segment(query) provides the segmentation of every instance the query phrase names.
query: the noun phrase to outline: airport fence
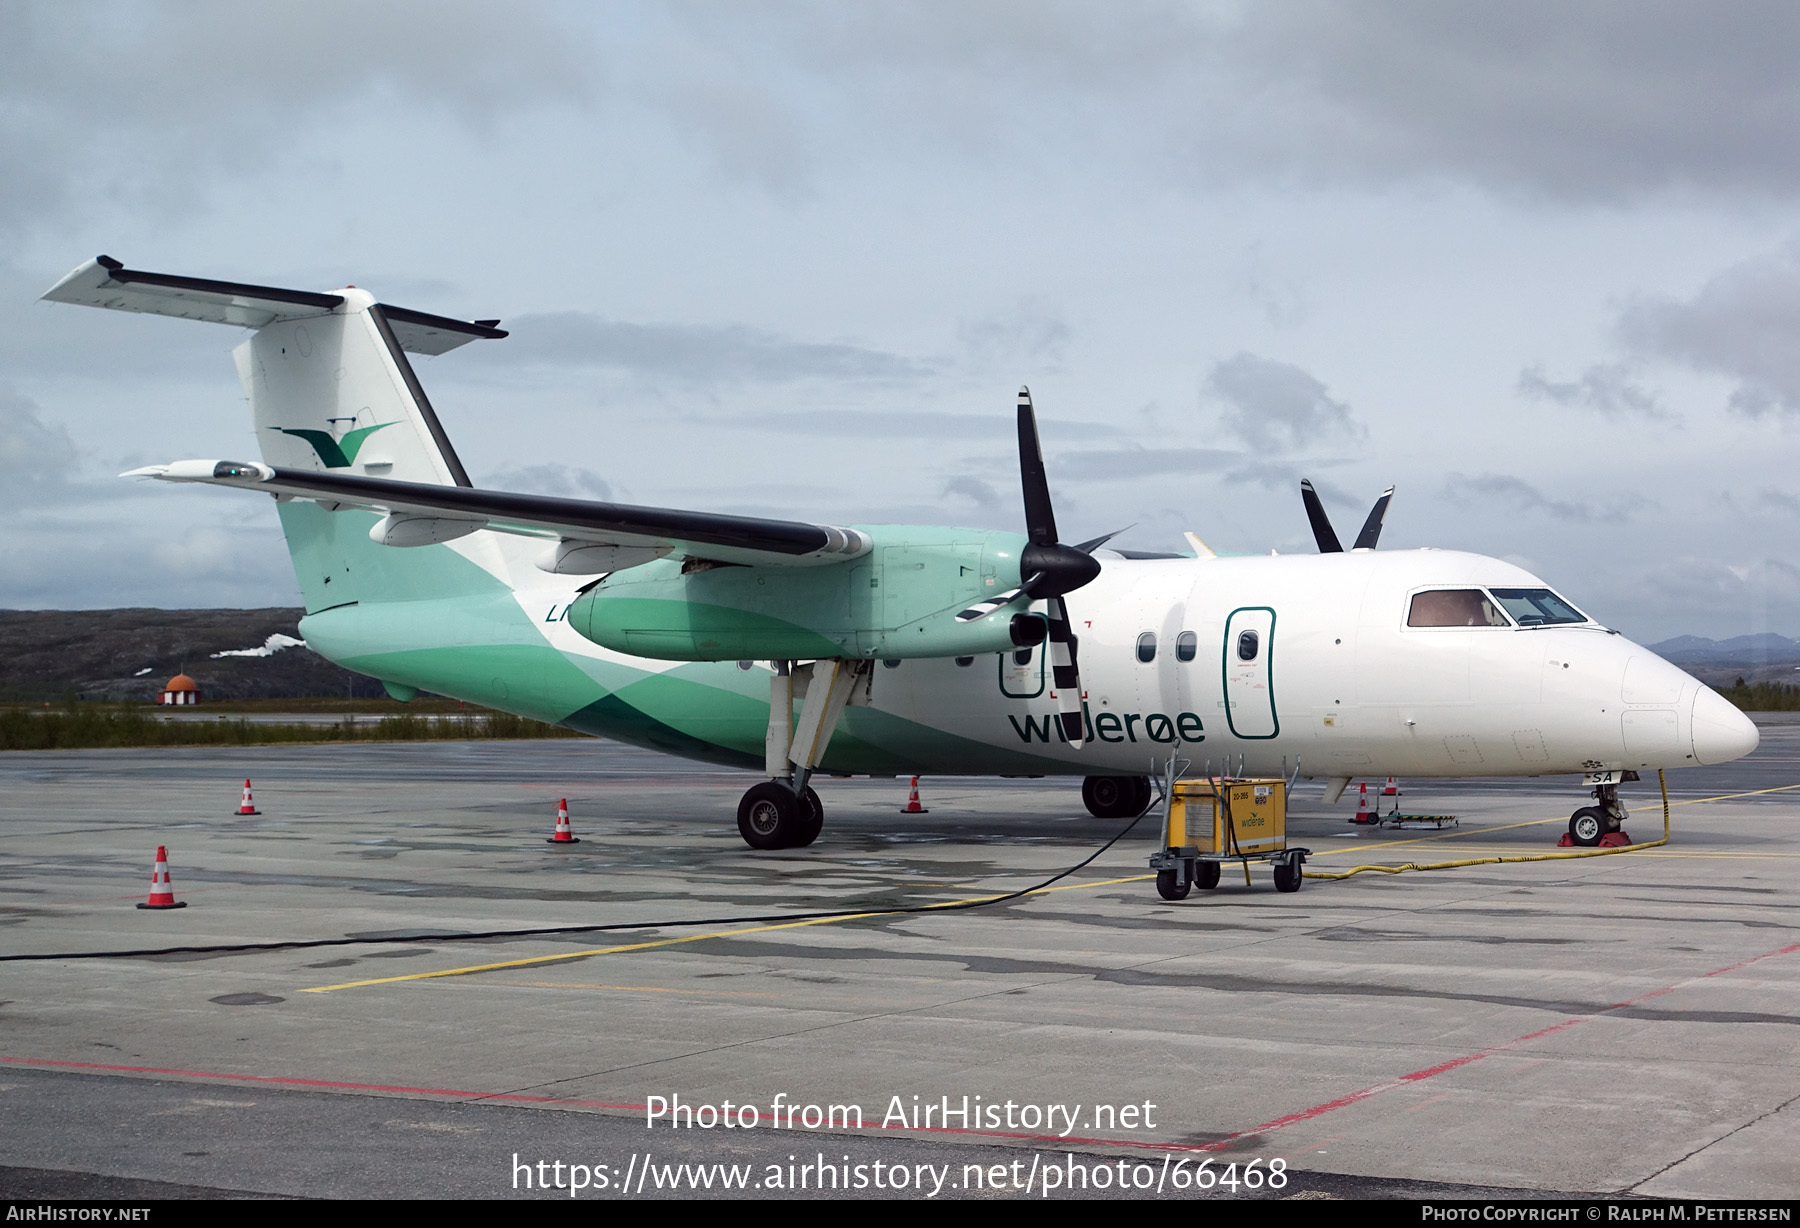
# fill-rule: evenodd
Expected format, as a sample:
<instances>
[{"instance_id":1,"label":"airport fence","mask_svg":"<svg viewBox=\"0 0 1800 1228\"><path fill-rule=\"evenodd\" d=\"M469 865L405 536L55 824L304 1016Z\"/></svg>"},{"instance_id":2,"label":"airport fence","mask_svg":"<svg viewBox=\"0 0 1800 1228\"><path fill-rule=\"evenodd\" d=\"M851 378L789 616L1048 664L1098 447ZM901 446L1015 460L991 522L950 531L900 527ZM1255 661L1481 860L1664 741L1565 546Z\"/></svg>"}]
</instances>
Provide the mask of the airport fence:
<instances>
[{"instance_id":1,"label":"airport fence","mask_svg":"<svg viewBox=\"0 0 1800 1228\"><path fill-rule=\"evenodd\" d=\"M214 720L167 720L145 709L87 704L71 704L55 709L0 708L0 750L82 749L167 746L235 746L268 744L560 738L585 736L575 731L503 712L484 712L453 716L419 716L404 714L373 719L348 717L334 723L304 724L257 723L224 717Z\"/></svg>"}]
</instances>

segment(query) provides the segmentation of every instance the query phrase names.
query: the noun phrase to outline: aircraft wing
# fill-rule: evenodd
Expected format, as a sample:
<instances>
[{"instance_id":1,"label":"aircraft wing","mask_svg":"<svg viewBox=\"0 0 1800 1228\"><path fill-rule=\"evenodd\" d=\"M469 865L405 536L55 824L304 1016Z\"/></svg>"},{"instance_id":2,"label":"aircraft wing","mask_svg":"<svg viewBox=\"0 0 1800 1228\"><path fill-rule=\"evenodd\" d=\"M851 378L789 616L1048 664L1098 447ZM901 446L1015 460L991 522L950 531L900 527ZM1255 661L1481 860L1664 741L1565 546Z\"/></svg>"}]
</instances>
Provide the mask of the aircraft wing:
<instances>
[{"instance_id":1,"label":"aircraft wing","mask_svg":"<svg viewBox=\"0 0 1800 1228\"><path fill-rule=\"evenodd\" d=\"M545 568L571 574L594 574L668 555L743 565L806 566L841 562L869 552L872 540L859 530L801 522L638 506L274 467L259 463L218 460L187 460L130 471L122 476L227 486L317 502L331 508L354 507L387 514L370 536L389 545L419 545L452 539L481 528L562 542L558 555L573 554L570 564ZM609 558L611 566L591 566Z\"/></svg>"}]
</instances>

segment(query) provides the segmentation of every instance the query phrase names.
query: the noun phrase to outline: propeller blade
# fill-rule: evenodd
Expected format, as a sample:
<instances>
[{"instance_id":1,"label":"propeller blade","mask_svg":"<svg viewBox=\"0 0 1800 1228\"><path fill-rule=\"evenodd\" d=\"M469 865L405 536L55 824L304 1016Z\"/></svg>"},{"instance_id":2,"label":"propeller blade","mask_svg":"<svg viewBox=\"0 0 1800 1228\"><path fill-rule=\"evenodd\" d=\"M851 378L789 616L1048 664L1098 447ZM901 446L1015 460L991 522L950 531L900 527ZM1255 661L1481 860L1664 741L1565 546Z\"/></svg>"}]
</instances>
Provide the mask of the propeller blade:
<instances>
[{"instance_id":1,"label":"propeller blade","mask_svg":"<svg viewBox=\"0 0 1800 1228\"><path fill-rule=\"evenodd\" d=\"M1027 533L1031 544L1046 547L1053 546L1059 541L1047 483L1035 415L1028 387L1021 387L1018 398L1018 441Z\"/></svg>"},{"instance_id":2,"label":"propeller blade","mask_svg":"<svg viewBox=\"0 0 1800 1228\"><path fill-rule=\"evenodd\" d=\"M1375 549L1382 530L1386 511L1391 501L1395 488L1391 485L1376 501L1355 542L1353 550Z\"/></svg>"},{"instance_id":3,"label":"propeller blade","mask_svg":"<svg viewBox=\"0 0 1800 1228\"><path fill-rule=\"evenodd\" d=\"M1024 588L1020 587L979 602L955 615L957 621L965 622L976 621L1012 603L1024 594Z\"/></svg>"},{"instance_id":4,"label":"propeller blade","mask_svg":"<svg viewBox=\"0 0 1800 1228\"><path fill-rule=\"evenodd\" d=\"M1135 524L1108 533L1082 543L1077 544L1073 548L1084 553L1092 554L1092 552L1112 539L1135 526Z\"/></svg>"},{"instance_id":5,"label":"propeller blade","mask_svg":"<svg viewBox=\"0 0 1800 1228\"><path fill-rule=\"evenodd\" d=\"M1058 717L1064 735L1072 747L1080 748L1084 741L1082 701L1083 697L1077 664L1078 639L1073 632L1064 601L1059 595L1047 601L1047 644L1054 688L1058 703Z\"/></svg>"},{"instance_id":6,"label":"propeller blade","mask_svg":"<svg viewBox=\"0 0 1800 1228\"><path fill-rule=\"evenodd\" d=\"M1343 548L1332 527L1320 500L1310 481L1303 478L1300 484L1302 497L1312 530L1321 553L1343 552Z\"/></svg>"}]
</instances>

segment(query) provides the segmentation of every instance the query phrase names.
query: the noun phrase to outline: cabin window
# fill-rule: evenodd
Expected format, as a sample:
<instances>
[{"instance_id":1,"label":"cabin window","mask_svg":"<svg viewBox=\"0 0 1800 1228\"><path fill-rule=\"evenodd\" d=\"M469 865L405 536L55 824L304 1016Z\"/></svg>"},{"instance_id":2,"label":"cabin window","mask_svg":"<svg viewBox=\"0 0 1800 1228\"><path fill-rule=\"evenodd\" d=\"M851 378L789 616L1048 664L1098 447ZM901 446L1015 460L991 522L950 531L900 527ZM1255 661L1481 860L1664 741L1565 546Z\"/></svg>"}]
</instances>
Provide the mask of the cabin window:
<instances>
[{"instance_id":1,"label":"cabin window","mask_svg":"<svg viewBox=\"0 0 1800 1228\"><path fill-rule=\"evenodd\" d=\"M1418 593L1412 598L1407 625L1411 627L1505 627L1510 625L1507 619L1481 589L1463 589L1459 590L1436 590Z\"/></svg>"},{"instance_id":2,"label":"cabin window","mask_svg":"<svg viewBox=\"0 0 1800 1228\"><path fill-rule=\"evenodd\" d=\"M975 659L973 656L960 656L955 658L955 664L959 667L971 667Z\"/></svg>"},{"instance_id":3,"label":"cabin window","mask_svg":"<svg viewBox=\"0 0 1800 1228\"><path fill-rule=\"evenodd\" d=\"M1236 655L1241 662L1255 662L1260 649L1260 638L1258 632L1254 630L1244 630L1238 637L1236 647Z\"/></svg>"},{"instance_id":4,"label":"cabin window","mask_svg":"<svg viewBox=\"0 0 1800 1228\"><path fill-rule=\"evenodd\" d=\"M1136 657L1142 663L1151 663L1155 660L1157 646L1155 632L1146 631L1140 634L1136 642Z\"/></svg>"},{"instance_id":5,"label":"cabin window","mask_svg":"<svg viewBox=\"0 0 1800 1228\"><path fill-rule=\"evenodd\" d=\"M1182 662L1189 662L1195 659L1197 651L1197 634L1191 631L1183 631L1178 637L1176 643L1176 651L1177 659Z\"/></svg>"},{"instance_id":6,"label":"cabin window","mask_svg":"<svg viewBox=\"0 0 1800 1228\"><path fill-rule=\"evenodd\" d=\"M1031 663L1033 655L1033 649L1029 647L1016 650L1013 654L1013 659L1016 666L1027 666Z\"/></svg>"},{"instance_id":7,"label":"cabin window","mask_svg":"<svg viewBox=\"0 0 1800 1228\"><path fill-rule=\"evenodd\" d=\"M1588 618L1548 589L1496 589L1491 590L1494 597L1511 617L1521 626L1536 626L1587 622Z\"/></svg>"}]
</instances>

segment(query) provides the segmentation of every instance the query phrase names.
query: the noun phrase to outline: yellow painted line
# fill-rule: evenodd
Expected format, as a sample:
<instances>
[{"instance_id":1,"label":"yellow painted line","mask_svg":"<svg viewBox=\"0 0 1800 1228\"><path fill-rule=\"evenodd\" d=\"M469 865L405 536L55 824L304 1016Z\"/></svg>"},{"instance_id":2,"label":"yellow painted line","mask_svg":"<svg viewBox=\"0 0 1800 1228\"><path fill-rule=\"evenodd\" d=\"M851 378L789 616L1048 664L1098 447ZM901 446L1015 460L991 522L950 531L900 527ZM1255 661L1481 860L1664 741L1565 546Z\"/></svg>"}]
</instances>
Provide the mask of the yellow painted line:
<instances>
[{"instance_id":1,"label":"yellow painted line","mask_svg":"<svg viewBox=\"0 0 1800 1228\"><path fill-rule=\"evenodd\" d=\"M706 933L508 961L304 988L298 992L321 993L347 989L457 976L678 945L718 938L727 938L786 929L828 924L871 917L899 915L890 910L872 910L797 921ZM1155 876L1144 874L1040 889L1027 894L1031 895L1144 881ZM934 910L998 899L1010 893L997 894L924 906Z\"/></svg>"},{"instance_id":2,"label":"yellow painted line","mask_svg":"<svg viewBox=\"0 0 1800 1228\"><path fill-rule=\"evenodd\" d=\"M304 988L298 992L317 993L467 975L547 964L605 955L668 947L715 939L836 923L878 916L904 915L880 909L796 921L705 933L507 961ZM1564 821L1557 817L1461 831L1441 832L1413 839L1325 850L1314 857L1350 852L1366 854L1415 844ZM1042 888L1027 893L1023 898L1048 893L1146 881L1155 877L1151 873ZM1800 789L1800 783L1791 785L1670 803L1670 807L1694 805ZM924 906L924 913L998 899L1010 893L998 893Z\"/></svg>"},{"instance_id":3,"label":"yellow painted line","mask_svg":"<svg viewBox=\"0 0 1800 1228\"><path fill-rule=\"evenodd\" d=\"M1371 853L1417 844L1462 837L1477 837L1504 830L1555 823L1567 823L1566 817L1551 817L1492 826L1475 827L1434 833L1412 839L1373 843L1362 843L1315 852L1310 859L1350 852ZM1670 808L1696 805L1800 789L1800 783L1758 790L1670 802Z\"/></svg>"},{"instance_id":4,"label":"yellow painted line","mask_svg":"<svg viewBox=\"0 0 1800 1228\"><path fill-rule=\"evenodd\" d=\"M661 993L700 996L715 996L769 998L779 998L785 995L747 991L715 991L686 989L671 987L632 986L592 983L526 981L497 981L493 983L511 986L538 988L560 988L638 993Z\"/></svg>"}]
</instances>

